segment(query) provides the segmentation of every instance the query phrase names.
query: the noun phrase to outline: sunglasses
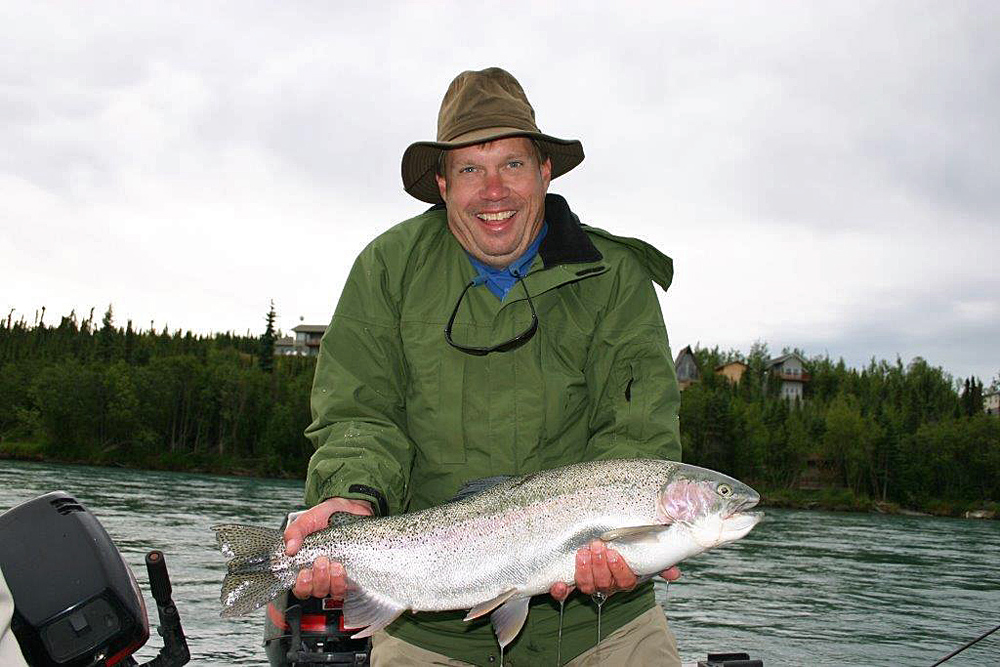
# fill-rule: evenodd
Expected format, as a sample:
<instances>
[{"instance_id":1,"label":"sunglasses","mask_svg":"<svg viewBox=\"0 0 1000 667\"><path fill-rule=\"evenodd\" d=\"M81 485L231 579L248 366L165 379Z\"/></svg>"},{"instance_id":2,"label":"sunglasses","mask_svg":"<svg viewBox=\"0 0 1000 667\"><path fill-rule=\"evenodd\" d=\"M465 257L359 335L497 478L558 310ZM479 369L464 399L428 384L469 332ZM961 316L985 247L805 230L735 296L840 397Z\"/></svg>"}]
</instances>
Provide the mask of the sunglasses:
<instances>
[{"instance_id":1,"label":"sunglasses","mask_svg":"<svg viewBox=\"0 0 1000 667\"><path fill-rule=\"evenodd\" d=\"M537 332L538 320L536 311L521 274L517 272L515 277L524 290L532 316L531 324L523 331L507 341L488 347L466 346L455 342L452 337L453 326L463 299L470 288L483 282L481 278L476 278L467 284L460 295L445 329L444 333L447 343L456 349L464 353L475 356L484 356L494 352L506 352L519 348L530 340Z\"/></svg>"}]
</instances>

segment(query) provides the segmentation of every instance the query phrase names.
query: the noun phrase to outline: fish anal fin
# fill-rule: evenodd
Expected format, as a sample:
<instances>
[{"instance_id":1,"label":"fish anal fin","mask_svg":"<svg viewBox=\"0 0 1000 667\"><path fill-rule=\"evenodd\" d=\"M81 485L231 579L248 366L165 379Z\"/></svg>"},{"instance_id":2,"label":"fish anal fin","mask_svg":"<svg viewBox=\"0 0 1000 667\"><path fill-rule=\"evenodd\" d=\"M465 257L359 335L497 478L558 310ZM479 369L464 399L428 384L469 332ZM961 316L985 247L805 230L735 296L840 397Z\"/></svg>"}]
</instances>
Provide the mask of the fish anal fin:
<instances>
[{"instance_id":1,"label":"fish anal fin","mask_svg":"<svg viewBox=\"0 0 1000 667\"><path fill-rule=\"evenodd\" d=\"M471 609L463 620L469 621L489 613L512 597L518 591L515 587L491 599L481 603Z\"/></svg>"},{"instance_id":2,"label":"fish anal fin","mask_svg":"<svg viewBox=\"0 0 1000 667\"><path fill-rule=\"evenodd\" d=\"M353 586L349 586L349 590L343 604L344 628L349 629L363 628L351 638L361 638L368 637L392 623L406 608L392 600L360 590Z\"/></svg>"},{"instance_id":3,"label":"fish anal fin","mask_svg":"<svg viewBox=\"0 0 1000 667\"><path fill-rule=\"evenodd\" d=\"M499 644L502 648L509 644L519 633L525 622L529 608L530 597L519 597L508 600L491 614L491 619Z\"/></svg>"},{"instance_id":4,"label":"fish anal fin","mask_svg":"<svg viewBox=\"0 0 1000 667\"><path fill-rule=\"evenodd\" d=\"M600 539L605 542L621 542L625 541L638 542L649 540L656 540L659 535L664 531L669 529L669 525L659 524L647 525L614 529L601 534Z\"/></svg>"}]
</instances>

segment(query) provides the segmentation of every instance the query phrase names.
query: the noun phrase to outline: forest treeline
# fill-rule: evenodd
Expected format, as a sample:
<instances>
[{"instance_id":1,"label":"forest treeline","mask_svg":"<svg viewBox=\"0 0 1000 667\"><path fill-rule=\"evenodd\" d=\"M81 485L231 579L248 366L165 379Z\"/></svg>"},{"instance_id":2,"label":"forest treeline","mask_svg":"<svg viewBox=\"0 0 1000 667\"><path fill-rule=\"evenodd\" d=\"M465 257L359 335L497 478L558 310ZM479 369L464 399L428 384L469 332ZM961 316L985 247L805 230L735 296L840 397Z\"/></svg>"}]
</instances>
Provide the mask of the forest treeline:
<instances>
[{"instance_id":1,"label":"forest treeline","mask_svg":"<svg viewBox=\"0 0 1000 667\"><path fill-rule=\"evenodd\" d=\"M273 306L264 335L208 334L116 326L111 307L97 323L92 312L82 320L74 313L61 317L58 325L0 319L0 446L9 451L12 443L33 443L43 457L91 463L276 476L303 476L312 448L301 432L310 420L308 401L315 360L307 357L273 356ZM917 357L907 364L873 360L866 368L854 369L825 357L806 358L809 375L802 401L780 398L780 381L767 371L768 346L758 342L746 356L737 351L694 349L702 379L683 391L680 418L685 461L722 471L773 492L812 486L841 489L851 496L946 512L1000 500L1000 419L982 413L983 383L974 377L957 383L945 371ZM722 363L743 360L748 368L737 385L713 371Z\"/></svg>"},{"instance_id":2,"label":"forest treeline","mask_svg":"<svg viewBox=\"0 0 1000 667\"><path fill-rule=\"evenodd\" d=\"M268 318L269 337L225 333L202 336L177 331L135 330L130 322L123 328L115 325L110 307L100 322L93 322L93 313L79 321L75 313L62 317L56 326L7 319L0 323L0 436L1 440L41 444L45 457L90 463L273 476L303 476L312 447L302 433L310 418L308 401L315 360L302 357L273 357L273 309Z\"/></svg>"},{"instance_id":3,"label":"forest treeline","mask_svg":"<svg viewBox=\"0 0 1000 667\"><path fill-rule=\"evenodd\" d=\"M722 352L718 348L693 350L702 378L683 392L680 415L684 461L728 472L740 479L753 481L768 490L823 486L849 490L852 498L862 498L948 514L1000 499L1000 419L983 412L983 382L975 377L956 383L948 373L918 357L906 364L872 360L866 368L854 369L827 357L805 358L809 381L804 384L802 400L789 401L779 396L781 380L768 371L768 347L758 342L746 356L736 351ZM737 385L713 371L731 360L748 364L742 379Z\"/></svg>"}]
</instances>

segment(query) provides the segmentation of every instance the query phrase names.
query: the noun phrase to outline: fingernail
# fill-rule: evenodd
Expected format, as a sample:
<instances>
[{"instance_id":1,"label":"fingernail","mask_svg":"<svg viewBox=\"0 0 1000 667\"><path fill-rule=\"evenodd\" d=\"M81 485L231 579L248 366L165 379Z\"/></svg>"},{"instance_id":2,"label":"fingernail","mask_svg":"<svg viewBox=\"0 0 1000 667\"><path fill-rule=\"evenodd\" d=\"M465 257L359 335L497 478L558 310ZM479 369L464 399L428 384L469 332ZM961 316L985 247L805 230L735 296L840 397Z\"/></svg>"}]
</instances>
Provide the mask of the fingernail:
<instances>
[{"instance_id":1,"label":"fingernail","mask_svg":"<svg viewBox=\"0 0 1000 667\"><path fill-rule=\"evenodd\" d=\"M344 574L344 570L343 566L339 563L333 563L330 567L330 571L331 575L336 576L340 576Z\"/></svg>"}]
</instances>

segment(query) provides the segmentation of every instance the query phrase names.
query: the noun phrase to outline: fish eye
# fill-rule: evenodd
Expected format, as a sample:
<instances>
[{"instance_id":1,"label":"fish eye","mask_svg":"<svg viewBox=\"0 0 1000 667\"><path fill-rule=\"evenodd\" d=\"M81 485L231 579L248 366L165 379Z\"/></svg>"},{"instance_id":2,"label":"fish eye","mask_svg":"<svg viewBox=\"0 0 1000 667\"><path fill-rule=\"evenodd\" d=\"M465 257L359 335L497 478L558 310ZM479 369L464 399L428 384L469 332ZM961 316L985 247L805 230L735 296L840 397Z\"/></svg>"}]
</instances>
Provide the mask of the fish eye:
<instances>
[{"instance_id":1,"label":"fish eye","mask_svg":"<svg viewBox=\"0 0 1000 667\"><path fill-rule=\"evenodd\" d=\"M728 497L732 495L733 491L732 487L725 483L720 483L717 487L717 493L723 497Z\"/></svg>"}]
</instances>

